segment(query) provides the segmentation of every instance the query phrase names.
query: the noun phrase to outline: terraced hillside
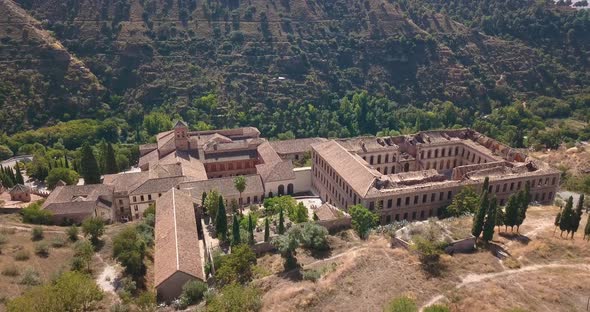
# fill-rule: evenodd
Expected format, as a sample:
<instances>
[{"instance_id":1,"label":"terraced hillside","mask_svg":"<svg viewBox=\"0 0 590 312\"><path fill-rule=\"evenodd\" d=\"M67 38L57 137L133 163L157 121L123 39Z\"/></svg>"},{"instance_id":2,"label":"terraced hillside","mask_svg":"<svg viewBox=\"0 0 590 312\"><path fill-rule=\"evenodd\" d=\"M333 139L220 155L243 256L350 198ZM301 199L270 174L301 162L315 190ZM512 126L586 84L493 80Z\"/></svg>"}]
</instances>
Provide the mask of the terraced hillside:
<instances>
[{"instance_id":1,"label":"terraced hillside","mask_svg":"<svg viewBox=\"0 0 590 312\"><path fill-rule=\"evenodd\" d=\"M473 22L473 16L463 17L433 1L369 0L314 0L236 1L202 0L17 0L2 0L0 4L7 13L0 25L1 51L0 62L5 70L0 83L0 107L9 122L1 125L0 130L11 132L71 118L90 117L105 117L115 114L139 115L157 108L178 113L192 124L202 121L218 127L246 124L256 125L267 135L276 135L281 129L264 123L264 118L310 103L327 113L339 107L338 100L353 90L363 90L388 98L401 106L422 104L435 100L449 100L459 107L474 111L488 111L496 102L507 104L514 99L543 95L560 96L580 91L585 82L590 81L587 63L588 43L582 30L590 28L587 14L581 17L580 33L569 33L581 54L572 59L560 57L532 40L500 32L493 34ZM556 7L549 3L539 8L547 16L578 16L583 13ZM536 9L534 1L522 1L522 8Z\"/></svg>"}]
</instances>

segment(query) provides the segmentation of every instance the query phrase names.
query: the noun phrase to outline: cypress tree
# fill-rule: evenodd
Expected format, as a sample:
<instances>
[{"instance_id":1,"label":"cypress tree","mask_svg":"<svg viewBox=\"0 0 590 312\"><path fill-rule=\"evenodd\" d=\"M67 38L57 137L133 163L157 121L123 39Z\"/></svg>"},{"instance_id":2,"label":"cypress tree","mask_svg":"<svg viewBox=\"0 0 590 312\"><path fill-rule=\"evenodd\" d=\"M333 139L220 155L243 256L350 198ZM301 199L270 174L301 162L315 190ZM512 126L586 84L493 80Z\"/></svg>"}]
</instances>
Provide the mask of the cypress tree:
<instances>
[{"instance_id":1,"label":"cypress tree","mask_svg":"<svg viewBox=\"0 0 590 312\"><path fill-rule=\"evenodd\" d=\"M490 202L489 207L487 211L487 216L484 227L483 232L483 238L485 242L488 242L493 239L495 223L497 207L497 200L494 196Z\"/></svg>"},{"instance_id":2,"label":"cypress tree","mask_svg":"<svg viewBox=\"0 0 590 312\"><path fill-rule=\"evenodd\" d=\"M521 190L517 193L519 203L517 221L516 219L517 232L519 232L519 228L522 224L526 218L526 214L528 207L528 203L529 203L528 199L528 195L526 195L526 192Z\"/></svg>"},{"instance_id":3,"label":"cypress tree","mask_svg":"<svg viewBox=\"0 0 590 312\"><path fill-rule=\"evenodd\" d=\"M570 196L566 203L565 207L562 212L561 215L559 225L561 231L560 236L561 238L564 231L569 235L570 231L571 233L572 219L574 214L573 207L573 198L574 197Z\"/></svg>"},{"instance_id":4,"label":"cypress tree","mask_svg":"<svg viewBox=\"0 0 590 312\"><path fill-rule=\"evenodd\" d=\"M10 167L8 168L9 172L9 175L14 184L20 183L17 180L14 168Z\"/></svg>"},{"instance_id":5,"label":"cypress tree","mask_svg":"<svg viewBox=\"0 0 590 312\"><path fill-rule=\"evenodd\" d=\"M481 194L481 195L485 194L483 193L490 190L488 190L489 188L489 177L486 176L483 183Z\"/></svg>"},{"instance_id":6,"label":"cypress tree","mask_svg":"<svg viewBox=\"0 0 590 312\"><path fill-rule=\"evenodd\" d=\"M80 172L85 181L85 184L96 184L100 183L100 169L97 162L96 158L92 150L92 148L87 142L83 144L81 151L81 161L80 159L81 172Z\"/></svg>"},{"instance_id":7,"label":"cypress tree","mask_svg":"<svg viewBox=\"0 0 590 312\"><path fill-rule=\"evenodd\" d=\"M500 228L503 224L504 226L504 221L505 215L503 210L501 207L497 207L496 212L496 218L495 223L498 228L499 233L501 229Z\"/></svg>"},{"instance_id":8,"label":"cypress tree","mask_svg":"<svg viewBox=\"0 0 590 312\"><path fill-rule=\"evenodd\" d=\"M512 231L513 231L514 226L517 224L517 220L519 215L519 209L520 205L517 194L514 194L509 197L508 202L506 206L505 218L504 222L506 227L510 226Z\"/></svg>"},{"instance_id":9,"label":"cypress tree","mask_svg":"<svg viewBox=\"0 0 590 312\"><path fill-rule=\"evenodd\" d=\"M24 179L21 172L18 162L16 164L16 171L15 182L24 185Z\"/></svg>"},{"instance_id":10,"label":"cypress tree","mask_svg":"<svg viewBox=\"0 0 590 312\"><path fill-rule=\"evenodd\" d=\"M265 242L269 242L270 238L270 230L268 218L269 217L265 218L265 227L264 240Z\"/></svg>"},{"instance_id":11,"label":"cypress tree","mask_svg":"<svg viewBox=\"0 0 590 312\"><path fill-rule=\"evenodd\" d=\"M106 150L105 161L105 173L109 174L113 174L118 172L115 153L114 149L111 143L108 143Z\"/></svg>"},{"instance_id":12,"label":"cypress tree","mask_svg":"<svg viewBox=\"0 0 590 312\"><path fill-rule=\"evenodd\" d=\"M284 224L284 220L283 209L280 209L279 216L279 220L278 231L279 235L280 235L284 234L285 230Z\"/></svg>"},{"instance_id":13,"label":"cypress tree","mask_svg":"<svg viewBox=\"0 0 590 312\"><path fill-rule=\"evenodd\" d=\"M201 204L203 206L205 205L206 197L207 197L207 193L205 191L202 193L202 197Z\"/></svg>"},{"instance_id":14,"label":"cypress tree","mask_svg":"<svg viewBox=\"0 0 590 312\"><path fill-rule=\"evenodd\" d=\"M69 168L70 167L69 164L67 156L67 153L64 152L64 156L65 168Z\"/></svg>"},{"instance_id":15,"label":"cypress tree","mask_svg":"<svg viewBox=\"0 0 590 312\"><path fill-rule=\"evenodd\" d=\"M250 244L254 244L254 226L253 221L250 213L248 216L248 224L249 240Z\"/></svg>"},{"instance_id":16,"label":"cypress tree","mask_svg":"<svg viewBox=\"0 0 590 312\"><path fill-rule=\"evenodd\" d=\"M235 246L240 244L241 243L240 232L240 228L238 219L236 214L235 213L233 217L232 230L232 235L233 237L232 242L232 246Z\"/></svg>"},{"instance_id":17,"label":"cypress tree","mask_svg":"<svg viewBox=\"0 0 590 312\"><path fill-rule=\"evenodd\" d=\"M554 227L555 225L553 236L555 233L557 228L559 227L561 218L562 211L562 207L560 207L560 209L554 220Z\"/></svg>"},{"instance_id":18,"label":"cypress tree","mask_svg":"<svg viewBox=\"0 0 590 312\"><path fill-rule=\"evenodd\" d=\"M590 215L588 215L588 217L584 232L584 238L588 240L590 240Z\"/></svg>"},{"instance_id":19,"label":"cypress tree","mask_svg":"<svg viewBox=\"0 0 590 312\"><path fill-rule=\"evenodd\" d=\"M486 188L481 196L480 203L477 211L475 215L474 214L472 229L472 234L477 240L481 234L483 229L484 221L485 216L489 205L488 193Z\"/></svg>"},{"instance_id":20,"label":"cypress tree","mask_svg":"<svg viewBox=\"0 0 590 312\"><path fill-rule=\"evenodd\" d=\"M583 193L582 193L579 198L577 204L576 209L576 213L580 215L580 217L583 213L583 206L585 197Z\"/></svg>"},{"instance_id":21,"label":"cypress tree","mask_svg":"<svg viewBox=\"0 0 590 312\"><path fill-rule=\"evenodd\" d=\"M216 217L215 227L217 235L221 238L222 241L225 241L227 238L227 229L228 231L227 222L227 218L226 214L225 205L222 197L220 194L219 199L218 211Z\"/></svg>"}]
</instances>

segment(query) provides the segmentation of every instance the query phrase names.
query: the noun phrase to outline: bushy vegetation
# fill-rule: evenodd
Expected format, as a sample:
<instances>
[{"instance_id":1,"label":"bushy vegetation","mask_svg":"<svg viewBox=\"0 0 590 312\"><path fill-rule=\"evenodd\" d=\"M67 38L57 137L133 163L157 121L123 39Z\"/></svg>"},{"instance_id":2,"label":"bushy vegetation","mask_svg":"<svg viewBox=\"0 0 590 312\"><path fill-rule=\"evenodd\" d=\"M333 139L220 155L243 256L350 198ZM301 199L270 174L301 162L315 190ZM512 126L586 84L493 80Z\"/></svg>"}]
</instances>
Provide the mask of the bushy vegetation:
<instances>
[{"instance_id":1,"label":"bushy vegetation","mask_svg":"<svg viewBox=\"0 0 590 312\"><path fill-rule=\"evenodd\" d=\"M248 245L244 244L232 247L232 253L220 258L215 274L215 278L220 285L228 285L234 283L239 283L243 284L249 282L253 276L252 268L256 263L256 256L252 250Z\"/></svg>"},{"instance_id":2,"label":"bushy vegetation","mask_svg":"<svg viewBox=\"0 0 590 312\"><path fill-rule=\"evenodd\" d=\"M20 212L23 218L23 222L33 224L50 224L52 215L50 211L42 209L41 210L42 202L38 201L28 205L27 207L23 208Z\"/></svg>"},{"instance_id":3,"label":"bushy vegetation","mask_svg":"<svg viewBox=\"0 0 590 312\"><path fill-rule=\"evenodd\" d=\"M404 296L393 299L384 310L387 312L414 312L418 311L418 309L414 300L414 299Z\"/></svg>"},{"instance_id":4,"label":"bushy vegetation","mask_svg":"<svg viewBox=\"0 0 590 312\"><path fill-rule=\"evenodd\" d=\"M238 284L231 284L221 289L221 291L210 300L207 305L207 311L212 312L237 311L245 311L252 312L259 311L262 306L260 292L256 289L250 286L245 286Z\"/></svg>"},{"instance_id":5,"label":"bushy vegetation","mask_svg":"<svg viewBox=\"0 0 590 312\"><path fill-rule=\"evenodd\" d=\"M378 219L377 215L361 205L356 205L349 207L348 211L351 216L352 227L362 239L366 239L369 233L370 229L377 225Z\"/></svg>"},{"instance_id":6,"label":"bushy vegetation","mask_svg":"<svg viewBox=\"0 0 590 312\"><path fill-rule=\"evenodd\" d=\"M103 294L94 281L91 276L76 272L65 272L58 277L54 283L33 287L24 292L24 294L8 302L7 307L7 311L12 312L37 312L80 311L88 311L95 308L95 304L103 298ZM34 283L32 277L25 285L33 286L41 284L37 279ZM29 271L25 271L23 278L27 275Z\"/></svg>"}]
</instances>

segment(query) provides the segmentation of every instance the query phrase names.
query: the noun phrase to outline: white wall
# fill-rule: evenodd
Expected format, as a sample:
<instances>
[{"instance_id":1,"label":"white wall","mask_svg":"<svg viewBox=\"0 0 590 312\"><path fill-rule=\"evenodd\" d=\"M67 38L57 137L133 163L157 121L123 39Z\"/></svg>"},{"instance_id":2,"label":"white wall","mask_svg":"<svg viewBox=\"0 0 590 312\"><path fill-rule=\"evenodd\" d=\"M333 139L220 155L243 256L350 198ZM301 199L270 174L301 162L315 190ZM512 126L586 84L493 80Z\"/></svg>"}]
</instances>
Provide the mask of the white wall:
<instances>
[{"instance_id":1,"label":"white wall","mask_svg":"<svg viewBox=\"0 0 590 312\"><path fill-rule=\"evenodd\" d=\"M295 180L294 185L294 189L295 193L307 192L311 191L312 188L311 183L312 172L311 167L302 167L298 168L293 169L296 177Z\"/></svg>"}]
</instances>

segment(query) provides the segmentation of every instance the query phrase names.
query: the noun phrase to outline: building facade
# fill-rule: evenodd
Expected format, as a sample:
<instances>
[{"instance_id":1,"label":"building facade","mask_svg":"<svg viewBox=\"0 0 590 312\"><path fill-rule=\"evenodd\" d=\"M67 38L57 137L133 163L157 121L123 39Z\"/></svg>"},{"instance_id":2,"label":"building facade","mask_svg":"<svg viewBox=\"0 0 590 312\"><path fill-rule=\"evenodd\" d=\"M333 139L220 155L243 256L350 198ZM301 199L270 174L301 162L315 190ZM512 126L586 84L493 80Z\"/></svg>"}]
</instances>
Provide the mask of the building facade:
<instances>
[{"instance_id":1,"label":"building facade","mask_svg":"<svg viewBox=\"0 0 590 312\"><path fill-rule=\"evenodd\" d=\"M379 138L370 137L336 140L312 145L312 187L323 200L345 210L352 205L360 204L380 214L382 223L389 223L395 220L422 220L440 214L441 209L449 205L455 195L467 186L480 190L485 178L490 178L489 193L497 198L500 205L504 205L510 195L524 188L527 183L531 186L531 200L543 204L551 203L559 186L560 172L541 162L530 160L522 153L469 129L429 131L407 136Z\"/></svg>"}]
</instances>

